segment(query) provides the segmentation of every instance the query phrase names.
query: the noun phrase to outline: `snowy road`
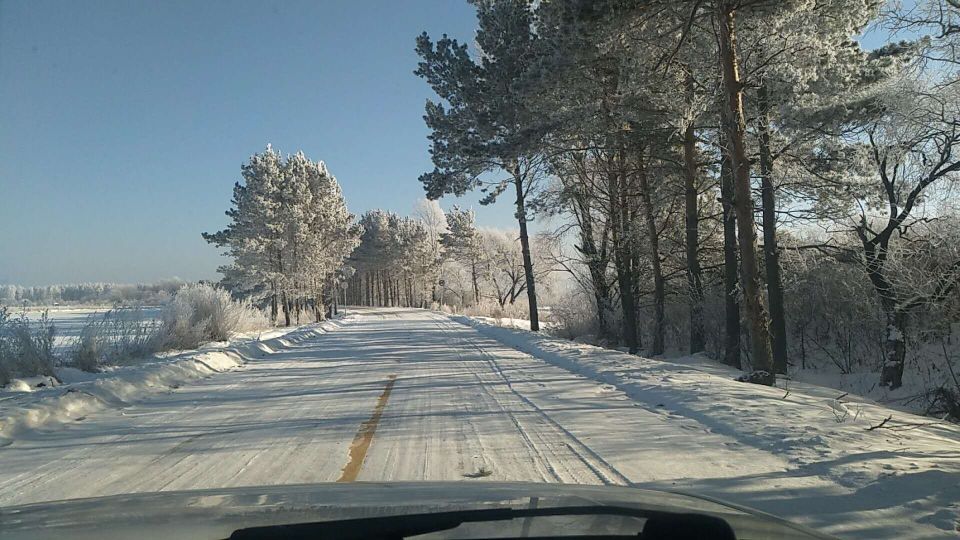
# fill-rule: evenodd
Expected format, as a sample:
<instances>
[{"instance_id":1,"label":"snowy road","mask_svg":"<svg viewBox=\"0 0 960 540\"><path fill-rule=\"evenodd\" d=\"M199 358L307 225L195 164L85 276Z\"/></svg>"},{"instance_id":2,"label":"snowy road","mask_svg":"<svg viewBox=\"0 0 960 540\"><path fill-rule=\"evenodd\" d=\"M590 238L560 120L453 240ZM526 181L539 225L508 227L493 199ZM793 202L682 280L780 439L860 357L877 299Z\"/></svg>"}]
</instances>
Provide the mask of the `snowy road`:
<instances>
[{"instance_id":1,"label":"snowy road","mask_svg":"<svg viewBox=\"0 0 960 540\"><path fill-rule=\"evenodd\" d=\"M351 314L337 331L296 340L289 347L247 363L244 367L178 388L121 409L106 409L58 429L28 433L0 452L0 506L39 501L135 492L346 480L496 480L637 485L692 489L764 509L836 533L870 537L881 531L899 533L890 521L913 521L904 509L860 508L858 500L847 500L851 513L845 517L842 501L851 491L822 476L796 473L787 459L715 432L697 420L657 409L657 404L637 402L611 386L572 373L504 345L442 315L418 310L362 309ZM864 510L880 520L869 524L844 522L862 518Z\"/></svg>"},{"instance_id":2,"label":"snowy road","mask_svg":"<svg viewBox=\"0 0 960 540\"><path fill-rule=\"evenodd\" d=\"M484 469L499 479L584 483L625 483L625 479L510 384L495 358L497 342L485 342L473 330L441 316L423 312L386 312L358 318L339 330L247 364L245 368L205 380L121 410L103 411L60 431L38 434L4 449L0 477L0 505L129 492L338 480L350 458L350 449L361 424L369 419L390 377L397 377L357 480L461 480Z\"/></svg>"}]
</instances>

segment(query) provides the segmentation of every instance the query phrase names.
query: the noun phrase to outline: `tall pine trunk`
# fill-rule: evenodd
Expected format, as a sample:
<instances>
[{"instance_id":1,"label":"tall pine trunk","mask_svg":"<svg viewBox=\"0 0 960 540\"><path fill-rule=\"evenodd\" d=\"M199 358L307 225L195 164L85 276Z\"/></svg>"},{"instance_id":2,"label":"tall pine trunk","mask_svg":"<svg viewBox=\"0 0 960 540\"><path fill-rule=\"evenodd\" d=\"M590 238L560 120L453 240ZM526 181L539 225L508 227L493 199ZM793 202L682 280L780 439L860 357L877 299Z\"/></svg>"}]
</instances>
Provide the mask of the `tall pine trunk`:
<instances>
[{"instance_id":1,"label":"tall pine trunk","mask_svg":"<svg viewBox=\"0 0 960 540\"><path fill-rule=\"evenodd\" d=\"M291 317L289 301L287 297L286 291L282 291L282 305L284 314L285 322L285 326L289 327L291 324Z\"/></svg>"},{"instance_id":2,"label":"tall pine trunk","mask_svg":"<svg viewBox=\"0 0 960 540\"><path fill-rule=\"evenodd\" d=\"M761 85L757 92L759 114L757 123L760 154L762 214L762 226L764 242L764 261L770 318L770 336L774 371L781 374L787 374L787 346L784 295L781 274L777 236L777 225L774 187L773 182L773 160L770 142L770 108L768 92L766 85Z\"/></svg>"},{"instance_id":3,"label":"tall pine trunk","mask_svg":"<svg viewBox=\"0 0 960 540\"><path fill-rule=\"evenodd\" d=\"M647 233L649 246L648 255L654 281L654 320L652 341L650 351L651 355L662 355L665 347L665 283L660 256L659 243L659 232L657 228L650 185L646 167L644 152L642 148L638 155L638 175L643 217Z\"/></svg>"},{"instance_id":4,"label":"tall pine trunk","mask_svg":"<svg viewBox=\"0 0 960 540\"><path fill-rule=\"evenodd\" d=\"M279 313L278 310L278 302L276 289L276 285L273 283L271 283L272 292L271 297L271 321L274 325L278 318Z\"/></svg>"},{"instance_id":5,"label":"tall pine trunk","mask_svg":"<svg viewBox=\"0 0 960 540\"><path fill-rule=\"evenodd\" d=\"M723 270L725 327L724 336L724 363L738 369L742 368L740 347L741 331L739 297L739 262L737 250L736 215L733 206L734 192L732 171L728 154L726 150L725 139L721 139L721 161L720 184L723 224L724 265Z\"/></svg>"},{"instance_id":6,"label":"tall pine trunk","mask_svg":"<svg viewBox=\"0 0 960 540\"><path fill-rule=\"evenodd\" d=\"M621 208L622 199L620 192L624 187L622 183L622 171L614 168L611 163L611 168L608 172L609 218L612 224L611 229L613 257L619 291L622 317L621 326L621 332L624 343L631 354L636 354L639 350L639 344L637 332L637 314L633 286L634 281L631 267L632 255L630 251L629 240L625 238L626 234L624 221L625 213Z\"/></svg>"},{"instance_id":7,"label":"tall pine trunk","mask_svg":"<svg viewBox=\"0 0 960 540\"><path fill-rule=\"evenodd\" d=\"M772 385L775 381L771 356L767 314L764 305L759 279L759 268L757 256L757 237L750 182L750 164L747 157L745 135L746 126L743 105L743 84L740 79L737 53L734 3L729 1L719 3L720 55L725 97L724 104L724 121L734 180L734 207L737 217L743 295L750 332L753 367L755 371L767 373L755 381Z\"/></svg>"},{"instance_id":8,"label":"tall pine trunk","mask_svg":"<svg viewBox=\"0 0 960 540\"><path fill-rule=\"evenodd\" d=\"M477 263L476 257L471 256L471 274L472 282L475 298L475 303L479 305L480 299L480 293L478 276Z\"/></svg>"},{"instance_id":9,"label":"tall pine trunk","mask_svg":"<svg viewBox=\"0 0 960 540\"><path fill-rule=\"evenodd\" d=\"M579 192L574 196L573 209L576 215L580 233L580 245L576 248L582 255L590 276L596 307L596 312L598 327L598 334L601 339L605 339L610 335L608 317L610 302L610 290L607 279L607 271L608 261L606 244L607 238L607 225L603 228L601 246L597 246L588 196Z\"/></svg>"},{"instance_id":10,"label":"tall pine trunk","mask_svg":"<svg viewBox=\"0 0 960 540\"><path fill-rule=\"evenodd\" d=\"M698 180L699 172L697 159L695 127L692 118L684 131L684 181L685 203L685 246L689 312L689 350L691 354L703 351L705 347L705 335L703 315L703 304L704 294L702 280L702 272L699 259L699 199Z\"/></svg>"},{"instance_id":11,"label":"tall pine trunk","mask_svg":"<svg viewBox=\"0 0 960 540\"><path fill-rule=\"evenodd\" d=\"M643 348L643 334L640 329L639 322L641 318L641 280L642 274L640 270L643 266L642 251L637 244L640 233L636 228L641 220L639 214L639 204L635 204L630 198L637 197L634 184L627 171L625 149L621 155L621 176L623 183L620 193L621 200L620 205L622 219L626 233L624 236L628 250L628 265L630 280L630 294L634 308L633 316L637 330L637 344L638 350Z\"/></svg>"},{"instance_id":12,"label":"tall pine trunk","mask_svg":"<svg viewBox=\"0 0 960 540\"><path fill-rule=\"evenodd\" d=\"M528 301L529 308L530 326L531 331L539 331L539 322L535 284L527 227L525 200L525 195L523 187L523 178L519 161L514 165L514 184L516 188L516 198L517 216L520 232L520 238Z\"/></svg>"},{"instance_id":13,"label":"tall pine trunk","mask_svg":"<svg viewBox=\"0 0 960 540\"><path fill-rule=\"evenodd\" d=\"M377 280L378 298L377 307L386 307L386 286L384 277L382 275L380 269L377 272Z\"/></svg>"}]
</instances>

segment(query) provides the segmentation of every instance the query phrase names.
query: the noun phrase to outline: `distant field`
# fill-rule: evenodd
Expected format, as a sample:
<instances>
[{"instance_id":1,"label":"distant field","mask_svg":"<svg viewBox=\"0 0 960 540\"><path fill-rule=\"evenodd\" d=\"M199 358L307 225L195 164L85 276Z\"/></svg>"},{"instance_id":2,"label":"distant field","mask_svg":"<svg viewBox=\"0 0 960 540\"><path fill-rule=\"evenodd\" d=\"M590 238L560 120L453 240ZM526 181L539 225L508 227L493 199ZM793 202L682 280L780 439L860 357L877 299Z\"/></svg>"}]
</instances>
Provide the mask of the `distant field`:
<instances>
[{"instance_id":1,"label":"distant field","mask_svg":"<svg viewBox=\"0 0 960 540\"><path fill-rule=\"evenodd\" d=\"M113 308L105 307L68 307L57 306L48 308L48 315L55 328L55 348L61 352L73 345L79 337L82 328L94 317L99 317ZM120 316L127 318L140 318L144 320L159 320L161 307L146 307L137 309L124 308L117 311ZM31 307L26 310L27 319L38 320L42 315L44 308ZM18 316L22 312L11 306L11 316Z\"/></svg>"}]
</instances>

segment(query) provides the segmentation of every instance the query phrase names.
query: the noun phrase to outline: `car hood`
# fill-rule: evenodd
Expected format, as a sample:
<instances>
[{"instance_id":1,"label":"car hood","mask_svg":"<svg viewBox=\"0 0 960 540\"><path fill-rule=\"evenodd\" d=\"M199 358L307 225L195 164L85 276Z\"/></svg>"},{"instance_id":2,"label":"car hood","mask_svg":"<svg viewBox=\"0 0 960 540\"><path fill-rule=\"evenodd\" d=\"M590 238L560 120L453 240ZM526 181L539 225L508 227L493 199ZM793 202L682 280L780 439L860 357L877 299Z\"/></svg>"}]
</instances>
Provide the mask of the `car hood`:
<instances>
[{"instance_id":1,"label":"car hood","mask_svg":"<svg viewBox=\"0 0 960 540\"><path fill-rule=\"evenodd\" d=\"M102 539L135 537L139 540L178 538L214 539L228 537L233 530L245 527L444 511L511 507L609 505L675 512L702 513L724 518L734 529L738 538L822 539L831 537L757 511L700 496L676 492L655 491L628 487L485 482L433 482L333 483L236 488L132 494L31 504L0 509L0 538L45 538L58 537Z\"/></svg>"}]
</instances>

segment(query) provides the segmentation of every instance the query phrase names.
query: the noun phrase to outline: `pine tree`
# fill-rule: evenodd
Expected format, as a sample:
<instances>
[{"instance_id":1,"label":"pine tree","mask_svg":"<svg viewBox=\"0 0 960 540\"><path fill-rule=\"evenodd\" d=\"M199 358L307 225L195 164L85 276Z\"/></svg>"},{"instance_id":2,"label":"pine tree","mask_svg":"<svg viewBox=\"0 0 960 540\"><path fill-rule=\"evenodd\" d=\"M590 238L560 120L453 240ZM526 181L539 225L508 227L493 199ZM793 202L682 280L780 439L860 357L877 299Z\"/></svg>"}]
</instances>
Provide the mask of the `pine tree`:
<instances>
[{"instance_id":1,"label":"pine tree","mask_svg":"<svg viewBox=\"0 0 960 540\"><path fill-rule=\"evenodd\" d=\"M461 209L454 205L446 215L448 232L441 236L441 240L448 253L456 260L469 269L475 302L479 303L482 297L479 283L481 268L481 259L483 254L481 238L475 226L475 217L473 211Z\"/></svg>"},{"instance_id":2,"label":"pine tree","mask_svg":"<svg viewBox=\"0 0 960 540\"><path fill-rule=\"evenodd\" d=\"M283 311L285 324L289 325L304 309L312 308L318 319L322 317L324 295L330 295L331 282L359 241L360 229L348 211L338 183L322 162L312 162L301 152L285 159L269 146L263 153L253 155L242 168L243 182L235 184L232 206L227 212L230 222L225 230L202 236L209 242L226 249L233 262L222 267L223 284L236 293L269 301L274 320Z\"/></svg>"},{"instance_id":3,"label":"pine tree","mask_svg":"<svg viewBox=\"0 0 960 540\"><path fill-rule=\"evenodd\" d=\"M528 200L535 188L542 163L538 156L540 132L535 117L526 106L523 94L517 86L529 68L536 36L530 0L475 0L478 22L476 41L480 54L478 62L471 58L466 46L445 35L434 44L426 33L418 37L416 49L421 58L416 74L425 79L441 99L443 103L427 102L425 119L431 131L431 155L436 169L419 177L429 198L435 199L447 194L461 195L481 185L483 174L494 171L505 171L509 178L494 184L481 204L490 204L512 184L515 193L516 217L519 224L532 331L539 330L534 272L528 232Z\"/></svg>"}]
</instances>

